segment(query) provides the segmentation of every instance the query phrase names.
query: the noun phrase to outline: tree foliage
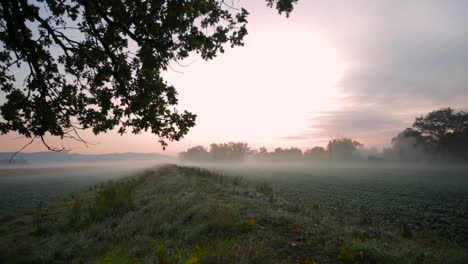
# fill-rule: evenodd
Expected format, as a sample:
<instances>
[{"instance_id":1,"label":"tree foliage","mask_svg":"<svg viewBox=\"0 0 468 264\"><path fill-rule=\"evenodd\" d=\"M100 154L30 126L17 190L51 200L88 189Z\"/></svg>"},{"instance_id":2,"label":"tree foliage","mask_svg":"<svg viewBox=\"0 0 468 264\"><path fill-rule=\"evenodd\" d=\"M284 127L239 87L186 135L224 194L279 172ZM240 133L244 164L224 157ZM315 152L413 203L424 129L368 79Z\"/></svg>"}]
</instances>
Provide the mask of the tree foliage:
<instances>
[{"instance_id":1,"label":"tree foliage","mask_svg":"<svg viewBox=\"0 0 468 264\"><path fill-rule=\"evenodd\" d=\"M323 161L327 160L327 153L326 149L322 147L317 146L307 150L304 153L304 157L306 160L317 161Z\"/></svg>"},{"instance_id":2,"label":"tree foliage","mask_svg":"<svg viewBox=\"0 0 468 264\"><path fill-rule=\"evenodd\" d=\"M431 112L424 116L416 118L412 128L407 128L392 139L393 148L400 159L408 161L427 159L460 160L466 160L468 157L468 114L462 111L457 112L450 108L443 108Z\"/></svg>"},{"instance_id":3,"label":"tree foliage","mask_svg":"<svg viewBox=\"0 0 468 264\"><path fill-rule=\"evenodd\" d=\"M349 161L357 158L356 151L357 153L358 148L363 146L362 144L355 140L348 138L338 138L330 141L327 146L327 150L329 157L331 161Z\"/></svg>"},{"instance_id":4,"label":"tree foliage","mask_svg":"<svg viewBox=\"0 0 468 264\"><path fill-rule=\"evenodd\" d=\"M210 149L208 150L202 146L198 146L190 148L186 151L179 154L179 158L184 161L201 162L239 162L244 161L246 157L250 154L250 148L247 143L239 142L231 142L227 143L222 143L218 144L214 143L210 145Z\"/></svg>"},{"instance_id":5,"label":"tree foliage","mask_svg":"<svg viewBox=\"0 0 468 264\"><path fill-rule=\"evenodd\" d=\"M104 0L100 1L82 0L0 0L0 89L6 96L6 101L1 107L0 134L15 132L29 138L40 138L50 150L59 150L46 144L44 136L48 135L81 140L77 131L90 128L96 134L117 128L120 134L131 132L137 134L147 130L158 136L161 144L166 147L166 140L180 140L195 124L195 115L186 111L180 113L177 109L177 90L162 78L161 73L171 67L169 63L177 63L195 52L207 61L224 51L225 45L242 46L247 32L247 9L233 7L225 1L205 0L160 0L150 1ZM266 4L288 15L297 0L266 0Z\"/></svg>"}]
</instances>

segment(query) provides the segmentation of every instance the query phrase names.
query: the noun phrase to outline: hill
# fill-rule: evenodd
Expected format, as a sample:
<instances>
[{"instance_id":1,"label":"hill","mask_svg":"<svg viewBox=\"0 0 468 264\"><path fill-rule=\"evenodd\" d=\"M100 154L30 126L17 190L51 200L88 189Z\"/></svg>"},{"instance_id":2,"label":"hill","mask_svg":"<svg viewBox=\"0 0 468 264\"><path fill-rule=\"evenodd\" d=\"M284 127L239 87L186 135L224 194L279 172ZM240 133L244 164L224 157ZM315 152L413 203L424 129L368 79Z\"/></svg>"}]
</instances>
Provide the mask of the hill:
<instances>
[{"instance_id":1,"label":"hill","mask_svg":"<svg viewBox=\"0 0 468 264\"><path fill-rule=\"evenodd\" d=\"M423 263L461 263L468 258L468 251L447 241L436 241L405 229L396 229L375 223L363 221L357 222L343 214L320 206L308 208L289 202L281 197L267 184L251 182L239 177L225 176L202 169L167 165L130 177L96 186L85 192L77 193L65 200L47 207L15 214L0 215L0 263L215 263Z\"/></svg>"}]
</instances>

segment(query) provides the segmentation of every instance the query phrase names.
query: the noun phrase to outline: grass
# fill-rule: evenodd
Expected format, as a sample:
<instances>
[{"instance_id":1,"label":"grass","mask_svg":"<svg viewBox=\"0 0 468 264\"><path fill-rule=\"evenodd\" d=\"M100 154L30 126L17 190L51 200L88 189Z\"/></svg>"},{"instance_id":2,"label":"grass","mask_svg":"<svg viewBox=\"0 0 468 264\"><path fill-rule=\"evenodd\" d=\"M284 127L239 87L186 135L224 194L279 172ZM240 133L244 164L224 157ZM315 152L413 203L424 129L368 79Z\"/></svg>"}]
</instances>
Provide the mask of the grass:
<instances>
[{"instance_id":1,"label":"grass","mask_svg":"<svg viewBox=\"0 0 468 264\"><path fill-rule=\"evenodd\" d=\"M415 230L417 235L425 233L435 239L452 241L468 248L468 167L442 166L391 164L370 165L366 164L320 164L310 165L266 164L262 166L255 164L250 165L246 164L241 166L230 166L211 168L229 175L241 176L261 184L265 183L271 186L275 192L308 210L315 207L326 208L336 211L337 217L341 217L350 222L378 225L388 225L410 237Z\"/></svg>"},{"instance_id":2,"label":"grass","mask_svg":"<svg viewBox=\"0 0 468 264\"><path fill-rule=\"evenodd\" d=\"M402 226L385 225L371 218L363 218L357 221L352 217L325 206L308 206L283 199L268 182L255 183L239 177L232 177L202 169L167 165L135 176L99 185L85 192L78 193L63 201L35 210L0 216L0 263L212 263L452 263L464 263L468 257L467 250L449 242L426 237L417 230L411 230L412 236L405 236ZM36 232L39 218L42 232Z\"/></svg>"}]
</instances>

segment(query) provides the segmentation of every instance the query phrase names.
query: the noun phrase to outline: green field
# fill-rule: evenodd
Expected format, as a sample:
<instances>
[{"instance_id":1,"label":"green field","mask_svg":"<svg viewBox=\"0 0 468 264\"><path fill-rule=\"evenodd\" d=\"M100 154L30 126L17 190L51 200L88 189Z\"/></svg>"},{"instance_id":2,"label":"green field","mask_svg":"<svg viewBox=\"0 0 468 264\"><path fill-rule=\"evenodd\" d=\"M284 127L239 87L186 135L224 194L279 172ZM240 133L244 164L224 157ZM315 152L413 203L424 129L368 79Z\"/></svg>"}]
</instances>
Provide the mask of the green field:
<instances>
[{"instance_id":1,"label":"green field","mask_svg":"<svg viewBox=\"0 0 468 264\"><path fill-rule=\"evenodd\" d=\"M276 192L280 193L306 210L317 206L335 210L338 214L394 225L408 225L413 229L425 232L467 245L468 241L468 168L461 166L430 166L379 164L380 165L360 164L323 165L283 164L253 164L245 166L206 166L215 170L257 181L271 184Z\"/></svg>"},{"instance_id":2,"label":"green field","mask_svg":"<svg viewBox=\"0 0 468 264\"><path fill-rule=\"evenodd\" d=\"M99 185L53 202L49 206L0 214L0 263L266 263L465 263L468 258L466 235L467 190L466 169L460 167L442 168L343 165L330 166L266 164L260 165L244 164L236 166L207 166L210 170L171 165Z\"/></svg>"}]
</instances>

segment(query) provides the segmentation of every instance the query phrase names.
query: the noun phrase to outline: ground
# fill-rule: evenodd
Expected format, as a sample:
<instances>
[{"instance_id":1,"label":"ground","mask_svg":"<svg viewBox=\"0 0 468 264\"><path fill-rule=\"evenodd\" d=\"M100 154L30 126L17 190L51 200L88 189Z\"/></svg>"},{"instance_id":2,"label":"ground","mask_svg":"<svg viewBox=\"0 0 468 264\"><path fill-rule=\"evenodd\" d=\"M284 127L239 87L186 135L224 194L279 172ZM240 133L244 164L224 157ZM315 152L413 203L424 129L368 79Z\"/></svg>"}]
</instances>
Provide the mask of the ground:
<instances>
[{"instance_id":1,"label":"ground","mask_svg":"<svg viewBox=\"0 0 468 264\"><path fill-rule=\"evenodd\" d=\"M77 193L64 200L32 210L11 214L4 213L0 217L0 263L233 263L459 263L464 263L468 258L468 251L447 240L431 237L408 226L395 226L363 217L352 216L320 204L307 206L285 199L267 183L260 183L233 176L228 176L202 169L172 165L166 165L134 176L98 185L84 192Z\"/></svg>"}]
</instances>

